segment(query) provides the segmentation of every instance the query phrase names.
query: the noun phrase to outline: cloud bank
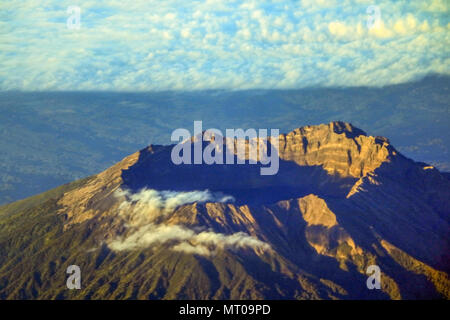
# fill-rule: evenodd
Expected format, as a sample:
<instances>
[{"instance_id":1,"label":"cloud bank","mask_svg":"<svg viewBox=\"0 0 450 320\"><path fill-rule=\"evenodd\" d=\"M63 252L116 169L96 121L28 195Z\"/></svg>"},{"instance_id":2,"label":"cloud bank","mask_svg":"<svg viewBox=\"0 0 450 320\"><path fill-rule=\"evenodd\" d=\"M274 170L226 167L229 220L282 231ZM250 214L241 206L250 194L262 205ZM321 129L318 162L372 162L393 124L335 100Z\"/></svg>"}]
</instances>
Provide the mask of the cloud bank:
<instances>
[{"instance_id":1,"label":"cloud bank","mask_svg":"<svg viewBox=\"0 0 450 320\"><path fill-rule=\"evenodd\" d=\"M171 250L200 255L210 255L220 250L236 250L244 248L249 248L261 250L271 249L269 245L245 233L240 232L229 235L214 232L210 230L195 230L178 224L167 224L164 218L179 206L196 202L202 203L207 202L227 202L234 201L233 197L224 195L220 193L212 193L208 190L187 192L163 191L145 189L133 194L127 190L118 190L115 195L123 200L118 210L118 214L126 224L128 230L125 236L116 238L109 242L107 246L116 251L124 251L140 249L162 244L169 244Z\"/></svg>"},{"instance_id":2,"label":"cloud bank","mask_svg":"<svg viewBox=\"0 0 450 320\"><path fill-rule=\"evenodd\" d=\"M0 90L124 90L128 91L275 88L296 88L312 86L379 86L408 81L430 73L450 74L449 23L449 5L447 0L415 0L407 1L379 0L375 2L367 0L278 1L274 0L216 0L194 1L168 0L98 1L88 0L77 3L64 0L1 1L0 9ZM80 30L67 28L67 7L79 4L81 11L81 26ZM370 17L366 9L375 4L379 8L380 20L369 29L367 22Z\"/></svg>"}]
</instances>

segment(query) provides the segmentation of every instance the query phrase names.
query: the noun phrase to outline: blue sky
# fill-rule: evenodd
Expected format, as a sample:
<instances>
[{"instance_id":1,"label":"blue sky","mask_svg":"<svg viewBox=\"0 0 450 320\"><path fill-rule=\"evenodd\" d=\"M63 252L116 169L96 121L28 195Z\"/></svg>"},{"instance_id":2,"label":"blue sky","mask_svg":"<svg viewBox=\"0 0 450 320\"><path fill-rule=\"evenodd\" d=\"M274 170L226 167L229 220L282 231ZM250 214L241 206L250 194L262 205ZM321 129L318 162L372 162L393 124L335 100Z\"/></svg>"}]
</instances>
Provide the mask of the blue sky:
<instances>
[{"instance_id":1,"label":"blue sky","mask_svg":"<svg viewBox=\"0 0 450 320\"><path fill-rule=\"evenodd\" d=\"M308 0L302 1L224 0L190 1L170 0L115 0L109 1L9 0L0 2L0 90L102 90L125 91L271 88L298 88L316 86L380 86L413 80L430 73L450 74L450 25L448 0L409 1L363 0ZM68 29L67 24L69 6L78 6L81 10L80 29ZM369 17L367 10L372 4L378 7L381 17L372 25L367 24Z\"/></svg>"}]
</instances>

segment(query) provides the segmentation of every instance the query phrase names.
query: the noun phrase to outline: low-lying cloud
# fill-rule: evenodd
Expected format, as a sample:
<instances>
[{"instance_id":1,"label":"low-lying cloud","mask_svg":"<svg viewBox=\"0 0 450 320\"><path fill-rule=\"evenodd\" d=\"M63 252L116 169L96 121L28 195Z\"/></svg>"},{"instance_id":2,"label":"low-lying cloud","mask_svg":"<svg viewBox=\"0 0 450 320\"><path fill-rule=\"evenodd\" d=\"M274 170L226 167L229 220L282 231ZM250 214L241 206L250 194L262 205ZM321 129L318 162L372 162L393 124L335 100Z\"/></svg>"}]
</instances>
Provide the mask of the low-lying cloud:
<instances>
[{"instance_id":1,"label":"low-lying cloud","mask_svg":"<svg viewBox=\"0 0 450 320\"><path fill-rule=\"evenodd\" d=\"M269 245L243 232L239 232L229 235L215 232L211 230L195 230L182 225L172 224L166 224L164 218L178 207L187 204L197 202L201 203L210 202L230 202L235 201L233 197L219 193L213 193L207 190L203 191L178 192L174 191L160 191L149 189L144 189L134 194L127 190L117 190L116 196L124 199L118 209L118 214L123 220L129 230L125 236L116 238L109 242L108 246L114 251L124 251L140 249L162 244L169 244L171 250L200 255L209 255L214 253L218 250L236 250L246 248L265 250L271 249Z\"/></svg>"},{"instance_id":2,"label":"low-lying cloud","mask_svg":"<svg viewBox=\"0 0 450 320\"><path fill-rule=\"evenodd\" d=\"M181 192L168 190L162 191L151 189L143 189L139 192L133 193L128 190L120 189L115 192L115 196L124 200L119 207L119 216L123 218L130 226L141 226L147 224L167 215L169 213L173 212L177 207L188 204L193 203L220 202L224 203L236 201L233 197L219 192L210 192L210 190Z\"/></svg>"},{"instance_id":3,"label":"low-lying cloud","mask_svg":"<svg viewBox=\"0 0 450 320\"><path fill-rule=\"evenodd\" d=\"M209 255L219 249L229 249L234 250L246 248L250 248L266 250L270 248L268 244L248 235L247 233L240 232L228 235L211 231L202 231L198 233L192 229L179 225L149 224L139 228L123 239L116 239L109 244L110 248L116 251L134 250L149 247L156 244L164 244L169 243L174 245L170 246L172 250L203 255Z\"/></svg>"}]
</instances>

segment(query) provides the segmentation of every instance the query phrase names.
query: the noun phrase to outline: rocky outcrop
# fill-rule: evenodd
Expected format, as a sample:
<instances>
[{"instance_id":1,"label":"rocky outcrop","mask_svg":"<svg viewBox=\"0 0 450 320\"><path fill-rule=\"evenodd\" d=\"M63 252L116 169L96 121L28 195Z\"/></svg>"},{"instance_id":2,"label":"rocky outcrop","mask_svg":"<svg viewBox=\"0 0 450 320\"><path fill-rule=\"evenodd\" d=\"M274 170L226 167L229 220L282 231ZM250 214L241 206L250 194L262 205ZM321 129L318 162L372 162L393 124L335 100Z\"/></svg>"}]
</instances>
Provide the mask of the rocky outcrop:
<instances>
[{"instance_id":1,"label":"rocky outcrop","mask_svg":"<svg viewBox=\"0 0 450 320\"><path fill-rule=\"evenodd\" d=\"M295 130L286 135L280 135L280 157L285 160L293 161L301 166L320 166L330 174L337 174L343 177L352 177L359 178L375 170L397 153L390 145L386 138L368 136L361 130L354 127L350 123L336 122L330 122L332 123L315 126L307 126Z\"/></svg>"}]
</instances>

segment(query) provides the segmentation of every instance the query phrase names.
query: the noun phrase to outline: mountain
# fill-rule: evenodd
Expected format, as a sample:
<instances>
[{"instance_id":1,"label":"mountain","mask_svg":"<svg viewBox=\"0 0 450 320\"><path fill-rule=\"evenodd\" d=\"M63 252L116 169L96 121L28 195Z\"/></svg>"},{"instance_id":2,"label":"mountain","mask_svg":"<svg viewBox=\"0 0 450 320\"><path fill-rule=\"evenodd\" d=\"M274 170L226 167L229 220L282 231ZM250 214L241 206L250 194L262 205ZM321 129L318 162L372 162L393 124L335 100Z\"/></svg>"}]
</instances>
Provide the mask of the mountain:
<instances>
[{"instance_id":1,"label":"mountain","mask_svg":"<svg viewBox=\"0 0 450 320\"><path fill-rule=\"evenodd\" d=\"M231 128L278 128L282 132L289 132L300 126L340 120L352 123L372 135L387 136L401 153L410 158L428 163L443 171L450 171L450 140L444 137L449 136L450 120L450 75L431 75L417 81L381 87L310 88L286 90L227 90L148 92L0 92L0 183L0 205L26 198L72 181L101 172L129 154L150 144L170 144L170 133L177 128L190 128L195 120L202 119L205 127L222 129Z\"/></svg>"},{"instance_id":2,"label":"mountain","mask_svg":"<svg viewBox=\"0 0 450 320\"><path fill-rule=\"evenodd\" d=\"M450 299L449 219L450 179L432 166L408 159L392 146L387 138L370 136L349 123L332 122L315 126L305 126L267 140L269 146L278 146L279 170L275 175L260 175L263 163L176 165L171 160L172 146L152 145L131 155L99 174L65 185L42 194L0 207L0 299ZM69 291L66 286L68 265L79 265L82 276L82 289ZM381 269L381 289L368 290L366 270L373 264ZM233 150L234 160L252 158L249 150L242 156L235 152L236 141L224 139L224 149ZM242 140L247 147L250 140ZM203 141L203 148L211 144Z\"/></svg>"}]
</instances>

